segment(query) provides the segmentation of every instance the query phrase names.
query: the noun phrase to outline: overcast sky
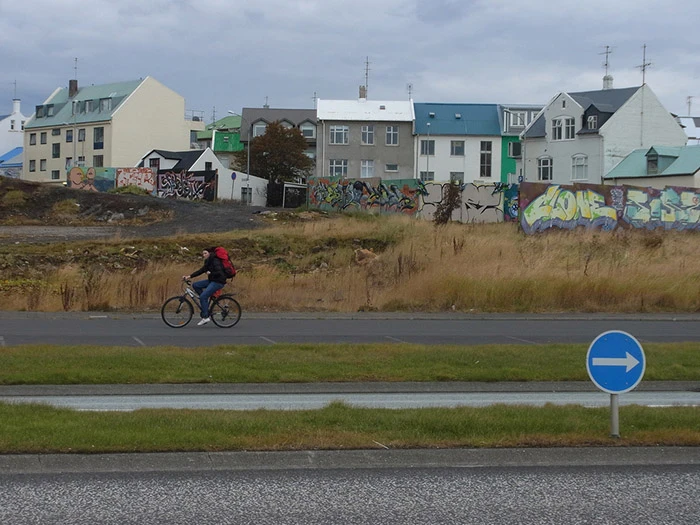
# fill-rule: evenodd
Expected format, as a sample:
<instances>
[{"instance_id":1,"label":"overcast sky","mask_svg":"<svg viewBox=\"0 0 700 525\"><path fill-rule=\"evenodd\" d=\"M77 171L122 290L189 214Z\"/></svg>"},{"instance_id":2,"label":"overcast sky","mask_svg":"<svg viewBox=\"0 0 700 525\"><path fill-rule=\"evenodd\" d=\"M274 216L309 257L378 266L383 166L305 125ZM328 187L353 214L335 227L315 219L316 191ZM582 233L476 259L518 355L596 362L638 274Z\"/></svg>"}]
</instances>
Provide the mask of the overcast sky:
<instances>
[{"instance_id":1,"label":"overcast sky","mask_svg":"<svg viewBox=\"0 0 700 525\"><path fill-rule=\"evenodd\" d=\"M700 0L247 0L0 0L0 63L4 79L0 88L0 114L10 113L14 89L27 116L58 87L68 86L78 57L77 77L81 86L131 80L150 75L185 98L186 109L203 111L206 122L245 107L314 108L314 96L325 99L354 99L365 80L365 61L369 60L368 98L378 100L407 100L409 84L412 88L412 98L417 102L500 103L546 104L558 92L602 89L606 46L611 46L610 69L616 88L642 84L643 44L648 45L646 81L669 111L684 115L688 112L687 96L693 96L692 113L700 116Z\"/></svg>"}]
</instances>

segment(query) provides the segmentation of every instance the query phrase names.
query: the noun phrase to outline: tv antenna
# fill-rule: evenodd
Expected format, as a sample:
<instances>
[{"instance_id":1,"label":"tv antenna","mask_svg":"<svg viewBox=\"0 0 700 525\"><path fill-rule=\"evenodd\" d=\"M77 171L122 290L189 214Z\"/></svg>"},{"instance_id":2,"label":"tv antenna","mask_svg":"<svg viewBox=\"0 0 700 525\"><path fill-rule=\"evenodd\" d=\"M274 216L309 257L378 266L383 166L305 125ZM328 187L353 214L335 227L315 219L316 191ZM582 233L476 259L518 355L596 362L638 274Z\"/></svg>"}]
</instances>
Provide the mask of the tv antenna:
<instances>
[{"instance_id":1,"label":"tv antenna","mask_svg":"<svg viewBox=\"0 0 700 525\"><path fill-rule=\"evenodd\" d=\"M643 84L645 84L645 79L646 71L652 64L651 62L647 62L646 57L646 44L644 44L643 47L643 61L641 65L637 66L637 67L641 69L643 77Z\"/></svg>"},{"instance_id":2,"label":"tv antenna","mask_svg":"<svg viewBox=\"0 0 700 525\"><path fill-rule=\"evenodd\" d=\"M368 83L370 67L369 57L367 55L365 63L365 98L367 95L368 87Z\"/></svg>"},{"instance_id":3,"label":"tv antenna","mask_svg":"<svg viewBox=\"0 0 700 525\"><path fill-rule=\"evenodd\" d=\"M605 47L605 51L601 53L598 54L603 55L605 55L605 61L603 65L605 69L605 73L606 77L609 73L609 69L610 67L609 58L610 56L613 52L613 48L610 46L606 45Z\"/></svg>"},{"instance_id":4,"label":"tv antenna","mask_svg":"<svg viewBox=\"0 0 700 525\"><path fill-rule=\"evenodd\" d=\"M78 67L78 57L74 58L74 79L76 79L77 81Z\"/></svg>"},{"instance_id":5,"label":"tv antenna","mask_svg":"<svg viewBox=\"0 0 700 525\"><path fill-rule=\"evenodd\" d=\"M413 89L413 85L412 83L408 83L406 87L407 89L409 101L410 100L412 99Z\"/></svg>"}]
</instances>

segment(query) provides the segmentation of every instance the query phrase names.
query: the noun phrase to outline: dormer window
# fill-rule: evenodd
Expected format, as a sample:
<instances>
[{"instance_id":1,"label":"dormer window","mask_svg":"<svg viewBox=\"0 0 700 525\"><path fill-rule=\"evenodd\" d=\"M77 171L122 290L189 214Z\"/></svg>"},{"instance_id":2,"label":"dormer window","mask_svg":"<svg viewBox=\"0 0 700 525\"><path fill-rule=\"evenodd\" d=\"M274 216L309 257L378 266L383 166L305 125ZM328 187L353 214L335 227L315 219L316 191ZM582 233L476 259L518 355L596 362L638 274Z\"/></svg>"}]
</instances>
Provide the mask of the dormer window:
<instances>
[{"instance_id":1,"label":"dormer window","mask_svg":"<svg viewBox=\"0 0 700 525\"><path fill-rule=\"evenodd\" d=\"M300 125L300 130L302 134L305 138L315 138L315 133L316 127L312 124L308 122L307 122Z\"/></svg>"},{"instance_id":2,"label":"dormer window","mask_svg":"<svg viewBox=\"0 0 700 525\"><path fill-rule=\"evenodd\" d=\"M652 175L658 173L658 155L652 154L647 156L647 174Z\"/></svg>"},{"instance_id":3,"label":"dormer window","mask_svg":"<svg viewBox=\"0 0 700 525\"><path fill-rule=\"evenodd\" d=\"M597 115L591 115L587 117L587 129L592 130L598 129L597 128Z\"/></svg>"},{"instance_id":4,"label":"dormer window","mask_svg":"<svg viewBox=\"0 0 700 525\"><path fill-rule=\"evenodd\" d=\"M102 112L111 111L112 107L112 99L110 98L104 98L99 100L99 108L100 112Z\"/></svg>"},{"instance_id":5,"label":"dormer window","mask_svg":"<svg viewBox=\"0 0 700 525\"><path fill-rule=\"evenodd\" d=\"M263 122L260 122L253 125L253 137L263 136L266 132L267 125Z\"/></svg>"}]
</instances>

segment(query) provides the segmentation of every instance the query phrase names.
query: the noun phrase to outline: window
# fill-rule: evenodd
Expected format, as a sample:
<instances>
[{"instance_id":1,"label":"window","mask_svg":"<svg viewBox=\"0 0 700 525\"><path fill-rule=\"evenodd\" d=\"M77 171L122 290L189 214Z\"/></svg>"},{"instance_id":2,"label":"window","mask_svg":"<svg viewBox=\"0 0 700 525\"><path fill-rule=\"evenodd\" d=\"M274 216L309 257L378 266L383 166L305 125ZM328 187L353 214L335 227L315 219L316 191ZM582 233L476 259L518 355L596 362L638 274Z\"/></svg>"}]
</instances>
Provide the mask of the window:
<instances>
[{"instance_id":1,"label":"window","mask_svg":"<svg viewBox=\"0 0 700 525\"><path fill-rule=\"evenodd\" d=\"M552 181L552 157L543 157L538 159L538 180L543 181Z\"/></svg>"},{"instance_id":2,"label":"window","mask_svg":"<svg viewBox=\"0 0 700 525\"><path fill-rule=\"evenodd\" d=\"M562 108L566 108L566 99L562 99Z\"/></svg>"},{"instance_id":3,"label":"window","mask_svg":"<svg viewBox=\"0 0 700 525\"><path fill-rule=\"evenodd\" d=\"M329 144L344 145L349 144L349 127L342 125L334 125L330 127L330 137Z\"/></svg>"},{"instance_id":4,"label":"window","mask_svg":"<svg viewBox=\"0 0 700 525\"><path fill-rule=\"evenodd\" d=\"M386 126L386 145L399 145L399 130L398 126Z\"/></svg>"},{"instance_id":5,"label":"window","mask_svg":"<svg viewBox=\"0 0 700 525\"><path fill-rule=\"evenodd\" d=\"M102 98L104 99L100 99L99 106L100 113L101 112L107 111L111 111L112 107L112 99L110 98Z\"/></svg>"},{"instance_id":6,"label":"window","mask_svg":"<svg viewBox=\"0 0 700 525\"><path fill-rule=\"evenodd\" d=\"M213 169L213 165L211 161L206 161L205 164L205 171L212 171Z\"/></svg>"},{"instance_id":7,"label":"window","mask_svg":"<svg viewBox=\"0 0 700 525\"><path fill-rule=\"evenodd\" d=\"M587 168L587 155L574 155L572 158L572 175L571 179L574 181L586 180L588 179Z\"/></svg>"},{"instance_id":8,"label":"window","mask_svg":"<svg viewBox=\"0 0 700 525\"><path fill-rule=\"evenodd\" d=\"M66 157L65 165L65 169L68 170L72 167L73 163L73 158L71 157Z\"/></svg>"},{"instance_id":9,"label":"window","mask_svg":"<svg viewBox=\"0 0 700 525\"><path fill-rule=\"evenodd\" d=\"M242 187L241 190L241 200L242 202L250 204L252 201L252 188L248 187Z\"/></svg>"},{"instance_id":10,"label":"window","mask_svg":"<svg viewBox=\"0 0 700 525\"><path fill-rule=\"evenodd\" d=\"M463 184L464 182L464 172L450 172L450 182L455 183Z\"/></svg>"},{"instance_id":11,"label":"window","mask_svg":"<svg viewBox=\"0 0 700 525\"><path fill-rule=\"evenodd\" d=\"M61 129L59 128L53 128L52 131L52 136L60 136L61 134Z\"/></svg>"},{"instance_id":12,"label":"window","mask_svg":"<svg viewBox=\"0 0 700 525\"><path fill-rule=\"evenodd\" d=\"M23 119L21 122L21 129L24 130L25 126L25 122Z\"/></svg>"},{"instance_id":13,"label":"window","mask_svg":"<svg viewBox=\"0 0 700 525\"><path fill-rule=\"evenodd\" d=\"M348 165L348 161L345 159L331 159L329 162L329 176L347 176Z\"/></svg>"},{"instance_id":14,"label":"window","mask_svg":"<svg viewBox=\"0 0 700 525\"><path fill-rule=\"evenodd\" d=\"M398 164L386 164L385 167L385 172L398 172Z\"/></svg>"},{"instance_id":15,"label":"window","mask_svg":"<svg viewBox=\"0 0 700 525\"><path fill-rule=\"evenodd\" d=\"M587 129L592 130L597 129L597 115L589 115L587 119Z\"/></svg>"},{"instance_id":16,"label":"window","mask_svg":"<svg viewBox=\"0 0 700 525\"><path fill-rule=\"evenodd\" d=\"M260 122L253 125L253 137L263 136L266 132L267 124L263 122Z\"/></svg>"},{"instance_id":17,"label":"window","mask_svg":"<svg viewBox=\"0 0 700 525\"><path fill-rule=\"evenodd\" d=\"M451 141L451 156L456 156L463 157L465 154L465 142L462 140L455 141Z\"/></svg>"},{"instance_id":18,"label":"window","mask_svg":"<svg viewBox=\"0 0 700 525\"><path fill-rule=\"evenodd\" d=\"M93 158L93 164L92 162L93 167L103 167L103 155L94 155Z\"/></svg>"},{"instance_id":19,"label":"window","mask_svg":"<svg viewBox=\"0 0 700 525\"><path fill-rule=\"evenodd\" d=\"M40 135L40 143L43 144L47 144L47 132L41 132Z\"/></svg>"},{"instance_id":20,"label":"window","mask_svg":"<svg viewBox=\"0 0 700 525\"><path fill-rule=\"evenodd\" d=\"M374 145L374 125L364 125L361 129L361 143L364 145Z\"/></svg>"},{"instance_id":21,"label":"window","mask_svg":"<svg viewBox=\"0 0 700 525\"><path fill-rule=\"evenodd\" d=\"M52 146L52 158L60 158L60 143L53 143Z\"/></svg>"},{"instance_id":22,"label":"window","mask_svg":"<svg viewBox=\"0 0 700 525\"><path fill-rule=\"evenodd\" d=\"M32 145L36 145L36 133L30 133L30 137L29 144Z\"/></svg>"},{"instance_id":23,"label":"window","mask_svg":"<svg viewBox=\"0 0 700 525\"><path fill-rule=\"evenodd\" d=\"M67 129L66 132L66 142L68 143L73 142L73 130L71 129Z\"/></svg>"},{"instance_id":24,"label":"window","mask_svg":"<svg viewBox=\"0 0 700 525\"><path fill-rule=\"evenodd\" d=\"M16 122L15 120L11 120L10 127L11 130L14 130L15 128L15 122Z\"/></svg>"},{"instance_id":25,"label":"window","mask_svg":"<svg viewBox=\"0 0 700 525\"><path fill-rule=\"evenodd\" d=\"M524 127L526 123L526 111L515 111L510 113L510 123L511 127Z\"/></svg>"},{"instance_id":26,"label":"window","mask_svg":"<svg viewBox=\"0 0 700 525\"><path fill-rule=\"evenodd\" d=\"M652 174L657 174L658 172L658 156L656 155L648 155L647 158L647 173L651 175Z\"/></svg>"},{"instance_id":27,"label":"window","mask_svg":"<svg viewBox=\"0 0 700 525\"><path fill-rule=\"evenodd\" d=\"M47 117L55 116L54 115L54 106L52 105L48 105L46 111Z\"/></svg>"},{"instance_id":28,"label":"window","mask_svg":"<svg viewBox=\"0 0 700 525\"><path fill-rule=\"evenodd\" d=\"M575 133L575 119L570 117L562 117L552 120L552 140L556 141L561 140L569 140L574 139Z\"/></svg>"},{"instance_id":29,"label":"window","mask_svg":"<svg viewBox=\"0 0 700 525\"><path fill-rule=\"evenodd\" d=\"M420 142L420 156L435 156L435 141L433 140L422 139Z\"/></svg>"},{"instance_id":30,"label":"window","mask_svg":"<svg viewBox=\"0 0 700 525\"><path fill-rule=\"evenodd\" d=\"M312 124L307 122L302 124L301 123L300 130L302 134L305 138L315 138L316 134L316 127Z\"/></svg>"},{"instance_id":31,"label":"window","mask_svg":"<svg viewBox=\"0 0 700 525\"><path fill-rule=\"evenodd\" d=\"M94 140L93 143L93 148L96 150L103 149L104 145L104 127L95 127L93 133Z\"/></svg>"},{"instance_id":32,"label":"window","mask_svg":"<svg viewBox=\"0 0 700 525\"><path fill-rule=\"evenodd\" d=\"M47 168L47 160L45 159L40 159L40 171L44 172Z\"/></svg>"},{"instance_id":33,"label":"window","mask_svg":"<svg viewBox=\"0 0 700 525\"><path fill-rule=\"evenodd\" d=\"M84 166L85 164L85 157L83 156L78 156L78 160L77 165L80 166Z\"/></svg>"},{"instance_id":34,"label":"window","mask_svg":"<svg viewBox=\"0 0 700 525\"><path fill-rule=\"evenodd\" d=\"M522 144L519 142L510 142L508 145L508 153L509 157L514 158L521 158L522 154Z\"/></svg>"},{"instance_id":35,"label":"window","mask_svg":"<svg viewBox=\"0 0 700 525\"><path fill-rule=\"evenodd\" d=\"M485 178L491 177L492 165L492 141L481 141L480 152L480 177Z\"/></svg>"},{"instance_id":36,"label":"window","mask_svg":"<svg viewBox=\"0 0 700 525\"><path fill-rule=\"evenodd\" d=\"M374 177L374 160L361 160L361 178L370 178Z\"/></svg>"},{"instance_id":37,"label":"window","mask_svg":"<svg viewBox=\"0 0 700 525\"><path fill-rule=\"evenodd\" d=\"M60 178L60 170L52 170L51 173L51 179L54 180L59 180Z\"/></svg>"},{"instance_id":38,"label":"window","mask_svg":"<svg viewBox=\"0 0 700 525\"><path fill-rule=\"evenodd\" d=\"M86 132L85 128L82 128L78 130L78 142L85 142Z\"/></svg>"},{"instance_id":39,"label":"window","mask_svg":"<svg viewBox=\"0 0 700 525\"><path fill-rule=\"evenodd\" d=\"M36 161L34 160L30 160L29 163L29 171L31 172L35 172L36 170Z\"/></svg>"},{"instance_id":40,"label":"window","mask_svg":"<svg viewBox=\"0 0 700 525\"><path fill-rule=\"evenodd\" d=\"M432 171L420 171L419 176L420 176L420 180L424 182L429 182L434 181L434 172Z\"/></svg>"},{"instance_id":41,"label":"window","mask_svg":"<svg viewBox=\"0 0 700 525\"><path fill-rule=\"evenodd\" d=\"M45 115L45 107L43 106L36 106L35 108L36 118L43 118Z\"/></svg>"},{"instance_id":42,"label":"window","mask_svg":"<svg viewBox=\"0 0 700 525\"><path fill-rule=\"evenodd\" d=\"M160 159L158 158L152 158L150 159L149 160L149 167L158 170L160 169Z\"/></svg>"},{"instance_id":43,"label":"window","mask_svg":"<svg viewBox=\"0 0 700 525\"><path fill-rule=\"evenodd\" d=\"M86 100L84 103L84 111L85 113L92 112L94 108L93 105L93 100Z\"/></svg>"}]
</instances>

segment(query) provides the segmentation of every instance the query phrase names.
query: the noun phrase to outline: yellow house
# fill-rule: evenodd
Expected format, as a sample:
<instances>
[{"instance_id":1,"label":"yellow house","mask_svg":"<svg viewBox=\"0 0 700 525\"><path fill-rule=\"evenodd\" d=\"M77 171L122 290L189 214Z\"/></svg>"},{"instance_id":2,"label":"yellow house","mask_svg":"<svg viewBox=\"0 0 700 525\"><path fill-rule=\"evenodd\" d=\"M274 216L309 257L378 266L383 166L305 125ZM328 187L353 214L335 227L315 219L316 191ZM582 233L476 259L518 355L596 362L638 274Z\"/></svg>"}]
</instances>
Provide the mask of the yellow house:
<instances>
[{"instance_id":1,"label":"yellow house","mask_svg":"<svg viewBox=\"0 0 700 525\"><path fill-rule=\"evenodd\" d=\"M151 77L139 80L78 88L78 80L70 80L69 87L56 89L25 123L23 179L34 181L59 183L65 181L67 171L73 166L102 167L131 167L137 165L145 153L154 149L181 150L190 148L192 131L204 129L204 122L185 120L185 99Z\"/></svg>"}]
</instances>

